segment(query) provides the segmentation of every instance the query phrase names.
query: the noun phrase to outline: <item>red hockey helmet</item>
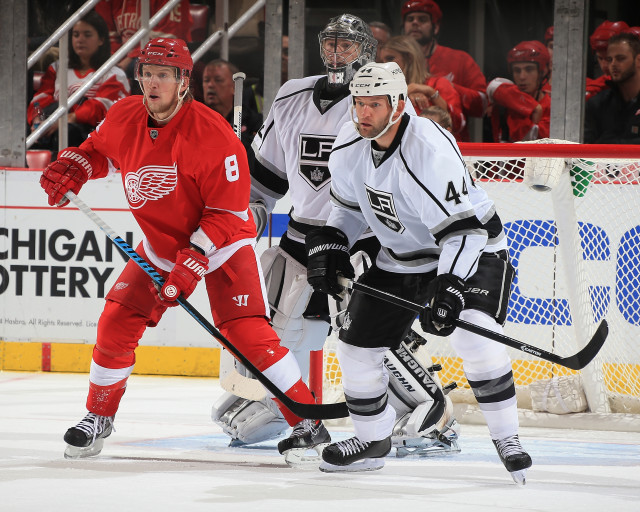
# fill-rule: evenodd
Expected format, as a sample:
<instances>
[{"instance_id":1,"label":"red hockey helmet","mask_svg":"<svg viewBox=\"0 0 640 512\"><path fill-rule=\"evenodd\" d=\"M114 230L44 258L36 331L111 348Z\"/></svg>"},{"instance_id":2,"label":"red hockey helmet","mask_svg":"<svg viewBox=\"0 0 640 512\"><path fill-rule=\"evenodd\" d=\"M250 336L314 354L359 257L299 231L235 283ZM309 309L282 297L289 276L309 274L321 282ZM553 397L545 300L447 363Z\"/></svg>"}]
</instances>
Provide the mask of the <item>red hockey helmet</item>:
<instances>
[{"instance_id":1,"label":"red hockey helmet","mask_svg":"<svg viewBox=\"0 0 640 512\"><path fill-rule=\"evenodd\" d=\"M630 27L629 29L624 31L624 32L633 34L640 38L640 27Z\"/></svg>"},{"instance_id":2,"label":"red hockey helmet","mask_svg":"<svg viewBox=\"0 0 640 512\"><path fill-rule=\"evenodd\" d=\"M432 0L408 0L402 5L401 16L403 21L407 14L414 12L423 12L429 14L434 25L439 25L442 18L442 12L437 3Z\"/></svg>"},{"instance_id":3,"label":"red hockey helmet","mask_svg":"<svg viewBox=\"0 0 640 512\"><path fill-rule=\"evenodd\" d=\"M549 45L547 44L554 39L554 26L552 25L546 29L544 36L544 41L545 45Z\"/></svg>"},{"instance_id":4,"label":"red hockey helmet","mask_svg":"<svg viewBox=\"0 0 640 512\"><path fill-rule=\"evenodd\" d=\"M609 21L605 21L597 27L589 38L590 46L595 53L602 52L606 52L608 45L608 40L614 35L628 31L629 27L626 22L622 21L613 22Z\"/></svg>"},{"instance_id":5,"label":"red hockey helmet","mask_svg":"<svg viewBox=\"0 0 640 512\"><path fill-rule=\"evenodd\" d=\"M186 43L182 39L156 38L149 41L145 47L140 52L138 59L138 70L140 65L148 64L177 67L180 71L179 76L189 77L193 68L193 61Z\"/></svg>"},{"instance_id":6,"label":"red hockey helmet","mask_svg":"<svg viewBox=\"0 0 640 512\"><path fill-rule=\"evenodd\" d=\"M550 55L546 47L542 42L535 40L531 41L525 41L521 42L509 51L507 56L507 60L510 70L512 65L517 62L534 62L538 64L538 68L544 76L547 73Z\"/></svg>"}]
</instances>

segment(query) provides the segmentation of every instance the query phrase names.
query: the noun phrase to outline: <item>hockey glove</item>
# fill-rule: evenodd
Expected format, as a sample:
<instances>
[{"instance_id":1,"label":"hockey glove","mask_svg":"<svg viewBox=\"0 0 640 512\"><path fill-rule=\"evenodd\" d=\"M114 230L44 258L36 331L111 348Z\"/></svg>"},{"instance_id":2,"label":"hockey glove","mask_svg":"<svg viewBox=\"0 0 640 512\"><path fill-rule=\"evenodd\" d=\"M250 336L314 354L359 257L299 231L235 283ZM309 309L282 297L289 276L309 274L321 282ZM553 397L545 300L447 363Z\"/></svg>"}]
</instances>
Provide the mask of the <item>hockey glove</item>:
<instances>
[{"instance_id":1,"label":"hockey glove","mask_svg":"<svg viewBox=\"0 0 640 512\"><path fill-rule=\"evenodd\" d=\"M71 147L62 151L59 155L57 160L49 164L43 173L40 179L40 184L47 194L49 205L62 207L70 202L64 195L70 190L77 194L91 176L93 170L90 161L91 159L88 153L78 148Z\"/></svg>"},{"instance_id":2,"label":"hockey glove","mask_svg":"<svg viewBox=\"0 0 640 512\"><path fill-rule=\"evenodd\" d=\"M307 278L310 285L317 291L329 294L339 301L344 289L338 282L338 275L351 279L356 276L350 261L348 238L341 230L331 226L324 226L308 233L305 240L306 251L308 260L307 265Z\"/></svg>"},{"instance_id":3,"label":"hockey glove","mask_svg":"<svg viewBox=\"0 0 640 512\"><path fill-rule=\"evenodd\" d=\"M181 249L177 254L175 265L159 292L159 296L163 305L173 307L179 304L175 301L181 296L185 301L194 290L198 282L205 274L208 269L208 260L205 256L198 252L189 248Z\"/></svg>"},{"instance_id":4,"label":"hockey glove","mask_svg":"<svg viewBox=\"0 0 640 512\"><path fill-rule=\"evenodd\" d=\"M449 336L455 329L454 321L458 319L461 312L465 306L464 292L465 288L465 284L463 280L454 274L447 273L439 275L429 284L427 305L430 307L424 309L420 314L419 318L422 329L426 332L439 336Z\"/></svg>"}]
</instances>

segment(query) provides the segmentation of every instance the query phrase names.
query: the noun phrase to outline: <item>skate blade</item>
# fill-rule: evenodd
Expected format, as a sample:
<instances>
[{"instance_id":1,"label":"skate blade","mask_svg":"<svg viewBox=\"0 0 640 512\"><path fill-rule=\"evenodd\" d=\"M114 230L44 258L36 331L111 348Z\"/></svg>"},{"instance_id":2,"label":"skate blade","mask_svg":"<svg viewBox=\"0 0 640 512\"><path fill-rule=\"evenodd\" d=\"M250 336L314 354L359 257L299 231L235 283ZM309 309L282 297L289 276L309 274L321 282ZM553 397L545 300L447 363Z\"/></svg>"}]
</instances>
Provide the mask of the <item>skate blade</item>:
<instances>
[{"instance_id":1,"label":"skate blade","mask_svg":"<svg viewBox=\"0 0 640 512\"><path fill-rule=\"evenodd\" d=\"M451 445L444 444L437 442L429 445L405 446L396 446L396 458L414 457L416 458L449 455L462 452L456 440L451 440Z\"/></svg>"},{"instance_id":2,"label":"skate blade","mask_svg":"<svg viewBox=\"0 0 640 512\"><path fill-rule=\"evenodd\" d=\"M94 443L87 447L76 447L68 444L66 450L65 448L64 457L67 459L77 459L86 458L98 455L102 450L104 443L104 439L96 439Z\"/></svg>"},{"instance_id":3,"label":"skate blade","mask_svg":"<svg viewBox=\"0 0 640 512\"><path fill-rule=\"evenodd\" d=\"M284 453L285 461L290 467L299 468L317 468L321 459L322 450L331 443L322 443L310 448L296 448L288 450Z\"/></svg>"},{"instance_id":4,"label":"skate blade","mask_svg":"<svg viewBox=\"0 0 640 512\"><path fill-rule=\"evenodd\" d=\"M513 479L516 484L524 486L526 483L526 470L518 470L520 471L516 471L510 472L510 473Z\"/></svg>"},{"instance_id":5,"label":"skate blade","mask_svg":"<svg viewBox=\"0 0 640 512\"><path fill-rule=\"evenodd\" d=\"M383 468L385 463L384 458L368 458L351 464L342 466L334 465L324 461L319 466L320 471L328 473L349 472L354 472L375 471Z\"/></svg>"}]
</instances>

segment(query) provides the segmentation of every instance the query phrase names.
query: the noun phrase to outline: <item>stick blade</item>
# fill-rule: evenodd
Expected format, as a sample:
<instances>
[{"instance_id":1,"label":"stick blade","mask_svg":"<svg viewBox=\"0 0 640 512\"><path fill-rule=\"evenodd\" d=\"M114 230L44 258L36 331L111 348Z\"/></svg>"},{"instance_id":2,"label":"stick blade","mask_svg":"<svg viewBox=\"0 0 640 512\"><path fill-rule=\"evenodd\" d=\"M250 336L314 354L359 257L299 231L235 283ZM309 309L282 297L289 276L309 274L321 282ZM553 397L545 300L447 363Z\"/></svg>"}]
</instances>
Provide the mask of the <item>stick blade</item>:
<instances>
[{"instance_id":1,"label":"stick blade","mask_svg":"<svg viewBox=\"0 0 640 512\"><path fill-rule=\"evenodd\" d=\"M607 338L609 331L608 324L605 319L603 319L590 340L585 347L573 356L566 357L562 364L573 370L580 370L587 366L596 356L602 347Z\"/></svg>"}]
</instances>

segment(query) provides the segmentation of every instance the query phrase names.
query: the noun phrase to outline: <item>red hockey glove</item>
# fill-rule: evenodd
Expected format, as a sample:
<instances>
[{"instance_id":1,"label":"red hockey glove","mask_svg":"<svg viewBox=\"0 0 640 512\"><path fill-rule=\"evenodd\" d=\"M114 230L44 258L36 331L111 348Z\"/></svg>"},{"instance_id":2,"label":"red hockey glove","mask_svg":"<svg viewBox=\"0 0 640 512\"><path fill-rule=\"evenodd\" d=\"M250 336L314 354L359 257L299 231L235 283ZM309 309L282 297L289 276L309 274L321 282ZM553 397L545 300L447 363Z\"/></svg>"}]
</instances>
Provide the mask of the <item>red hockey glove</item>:
<instances>
[{"instance_id":1,"label":"red hockey glove","mask_svg":"<svg viewBox=\"0 0 640 512\"><path fill-rule=\"evenodd\" d=\"M205 256L198 252L189 248L181 249L177 254L175 265L159 292L159 296L163 305L173 307L179 304L175 301L181 296L186 300L194 290L197 284L208 269L208 260Z\"/></svg>"},{"instance_id":2,"label":"red hockey glove","mask_svg":"<svg viewBox=\"0 0 640 512\"><path fill-rule=\"evenodd\" d=\"M40 179L40 184L47 194L49 205L62 207L70 202L64 195L70 190L77 194L91 176L93 171L89 154L78 148L71 147L64 150L58 155L58 159L47 166Z\"/></svg>"}]
</instances>

